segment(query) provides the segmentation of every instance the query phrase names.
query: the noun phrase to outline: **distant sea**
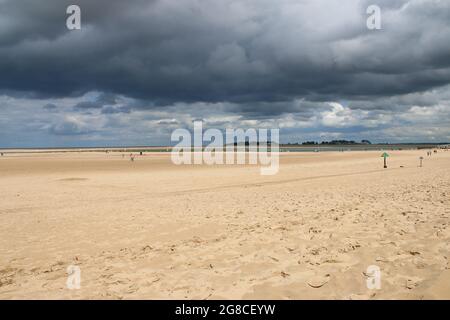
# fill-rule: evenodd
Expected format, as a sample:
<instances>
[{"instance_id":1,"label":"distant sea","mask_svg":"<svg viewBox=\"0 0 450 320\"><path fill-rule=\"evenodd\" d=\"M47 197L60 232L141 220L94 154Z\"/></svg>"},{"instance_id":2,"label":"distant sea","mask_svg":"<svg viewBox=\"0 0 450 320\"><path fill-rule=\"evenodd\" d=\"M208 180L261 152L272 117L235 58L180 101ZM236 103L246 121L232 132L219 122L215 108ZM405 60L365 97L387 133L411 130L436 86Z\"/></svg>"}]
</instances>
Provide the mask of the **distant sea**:
<instances>
[{"instance_id":1,"label":"distant sea","mask_svg":"<svg viewBox=\"0 0 450 320\"><path fill-rule=\"evenodd\" d=\"M435 148L439 146L436 144L383 144L361 145L310 145L294 146L284 145L280 146L280 152L322 152L357 151L396 150L407 150L428 149Z\"/></svg>"},{"instance_id":2,"label":"distant sea","mask_svg":"<svg viewBox=\"0 0 450 320\"><path fill-rule=\"evenodd\" d=\"M280 145L280 152L338 152L361 151L371 151L408 150L429 149L438 148L441 146L445 145L449 146L449 144L441 143L434 144L424 143L420 143L416 144L413 143L409 144L369 144L365 145L361 144L350 145ZM3 153L37 153L74 152L145 152L149 153L156 152L170 152L173 147L167 146L131 146L129 147L80 147L58 148L0 148ZM270 145L267 150L270 151ZM246 149L248 150L248 145Z\"/></svg>"}]
</instances>

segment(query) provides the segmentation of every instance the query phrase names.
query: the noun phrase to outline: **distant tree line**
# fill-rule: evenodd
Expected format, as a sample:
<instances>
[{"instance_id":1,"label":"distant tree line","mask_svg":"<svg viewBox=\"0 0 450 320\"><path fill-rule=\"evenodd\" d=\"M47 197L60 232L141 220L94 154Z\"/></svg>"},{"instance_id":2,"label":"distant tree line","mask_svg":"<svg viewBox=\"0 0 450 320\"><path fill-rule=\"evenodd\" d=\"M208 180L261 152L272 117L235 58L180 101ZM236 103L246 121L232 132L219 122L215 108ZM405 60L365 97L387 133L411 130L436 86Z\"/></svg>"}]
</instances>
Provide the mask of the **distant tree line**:
<instances>
[{"instance_id":1,"label":"distant tree line","mask_svg":"<svg viewBox=\"0 0 450 320\"><path fill-rule=\"evenodd\" d=\"M352 140L333 140L329 141L323 141L319 143L320 142L314 141L306 141L300 144L303 145L344 145L363 144L373 144L368 140L361 140L361 142L357 142ZM293 143L295 144L288 143L288 145L301 145L298 143Z\"/></svg>"}]
</instances>

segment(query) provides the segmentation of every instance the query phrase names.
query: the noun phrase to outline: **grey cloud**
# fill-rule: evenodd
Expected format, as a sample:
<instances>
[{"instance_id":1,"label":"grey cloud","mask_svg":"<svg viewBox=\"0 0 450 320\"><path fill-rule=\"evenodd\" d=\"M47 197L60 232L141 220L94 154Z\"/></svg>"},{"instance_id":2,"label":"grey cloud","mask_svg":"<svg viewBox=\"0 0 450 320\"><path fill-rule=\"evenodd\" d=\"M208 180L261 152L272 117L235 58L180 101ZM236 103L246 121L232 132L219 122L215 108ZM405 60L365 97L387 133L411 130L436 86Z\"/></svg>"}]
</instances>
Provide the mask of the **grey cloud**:
<instances>
[{"instance_id":1,"label":"grey cloud","mask_svg":"<svg viewBox=\"0 0 450 320\"><path fill-rule=\"evenodd\" d=\"M72 107L76 110L83 110L94 109L98 109L102 108L103 104L97 101L83 101L78 103Z\"/></svg>"},{"instance_id":2,"label":"grey cloud","mask_svg":"<svg viewBox=\"0 0 450 320\"><path fill-rule=\"evenodd\" d=\"M55 104L49 103L47 105L46 103L43 107L43 109L48 110L54 110L58 108Z\"/></svg>"},{"instance_id":3,"label":"grey cloud","mask_svg":"<svg viewBox=\"0 0 450 320\"><path fill-rule=\"evenodd\" d=\"M165 119L161 120L158 120L157 123L159 125L178 125L179 123L180 122L175 119Z\"/></svg>"},{"instance_id":4,"label":"grey cloud","mask_svg":"<svg viewBox=\"0 0 450 320\"><path fill-rule=\"evenodd\" d=\"M97 97L96 101L102 105L113 105L117 104L118 100L118 98L115 94L109 93L103 93L98 97Z\"/></svg>"},{"instance_id":5,"label":"grey cloud","mask_svg":"<svg viewBox=\"0 0 450 320\"><path fill-rule=\"evenodd\" d=\"M67 119L59 123L54 124L49 127L49 133L56 135L69 135L67 136L75 135L79 135L88 134L94 132L93 130L89 129L83 124L77 121L71 119Z\"/></svg>"},{"instance_id":6,"label":"grey cloud","mask_svg":"<svg viewBox=\"0 0 450 320\"><path fill-rule=\"evenodd\" d=\"M131 108L127 106L120 106L116 107L112 106L106 106L102 108L101 113L106 114L112 114L125 113L129 113L131 112Z\"/></svg>"}]
</instances>

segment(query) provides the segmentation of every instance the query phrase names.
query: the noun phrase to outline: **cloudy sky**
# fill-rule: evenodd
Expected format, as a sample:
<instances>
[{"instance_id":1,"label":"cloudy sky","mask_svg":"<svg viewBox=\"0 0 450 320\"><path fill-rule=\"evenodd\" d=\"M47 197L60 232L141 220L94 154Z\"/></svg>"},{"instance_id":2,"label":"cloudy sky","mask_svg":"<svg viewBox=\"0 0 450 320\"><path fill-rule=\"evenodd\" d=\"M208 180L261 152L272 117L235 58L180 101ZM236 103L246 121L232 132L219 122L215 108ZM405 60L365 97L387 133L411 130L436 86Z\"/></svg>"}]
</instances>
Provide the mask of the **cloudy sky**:
<instances>
[{"instance_id":1,"label":"cloudy sky","mask_svg":"<svg viewBox=\"0 0 450 320\"><path fill-rule=\"evenodd\" d=\"M134 0L123 1L101 0L0 0L0 147L148 145L168 145L172 131L177 128L190 128L194 120L202 119L206 127L225 128L280 128L281 142L339 139L368 139L374 142L427 142L450 141L450 1L444 0ZM376 3L381 9L382 30L368 30L366 7ZM81 7L81 30L68 30L66 9L72 3Z\"/></svg>"}]
</instances>

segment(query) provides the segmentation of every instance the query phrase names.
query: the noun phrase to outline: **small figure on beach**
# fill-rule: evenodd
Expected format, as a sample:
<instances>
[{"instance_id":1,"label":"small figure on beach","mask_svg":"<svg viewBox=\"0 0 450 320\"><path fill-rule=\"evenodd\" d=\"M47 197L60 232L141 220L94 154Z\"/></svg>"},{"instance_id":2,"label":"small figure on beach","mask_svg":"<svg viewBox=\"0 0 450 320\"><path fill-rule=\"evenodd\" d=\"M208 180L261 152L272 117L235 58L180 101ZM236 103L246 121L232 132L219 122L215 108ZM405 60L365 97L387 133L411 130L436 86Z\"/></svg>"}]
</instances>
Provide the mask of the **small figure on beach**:
<instances>
[{"instance_id":1,"label":"small figure on beach","mask_svg":"<svg viewBox=\"0 0 450 320\"><path fill-rule=\"evenodd\" d=\"M134 156L131 152L130 157L130 161L134 162Z\"/></svg>"}]
</instances>

